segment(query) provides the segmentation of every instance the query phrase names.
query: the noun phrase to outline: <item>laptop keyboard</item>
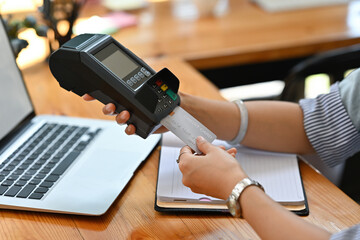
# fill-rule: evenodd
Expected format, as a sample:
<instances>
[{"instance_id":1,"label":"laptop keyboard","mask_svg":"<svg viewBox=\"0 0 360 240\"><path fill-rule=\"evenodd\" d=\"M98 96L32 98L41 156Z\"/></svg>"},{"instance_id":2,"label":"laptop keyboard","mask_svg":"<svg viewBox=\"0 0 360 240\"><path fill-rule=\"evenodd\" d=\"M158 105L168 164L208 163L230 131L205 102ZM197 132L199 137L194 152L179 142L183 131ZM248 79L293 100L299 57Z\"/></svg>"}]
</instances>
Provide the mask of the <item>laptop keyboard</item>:
<instances>
[{"instance_id":1,"label":"laptop keyboard","mask_svg":"<svg viewBox=\"0 0 360 240\"><path fill-rule=\"evenodd\" d=\"M5 160L0 165L0 196L25 198L41 200L46 194L62 176L68 168L86 147L102 129L91 129L84 127L50 123L52 124L45 124L38 130L20 147Z\"/></svg>"}]
</instances>

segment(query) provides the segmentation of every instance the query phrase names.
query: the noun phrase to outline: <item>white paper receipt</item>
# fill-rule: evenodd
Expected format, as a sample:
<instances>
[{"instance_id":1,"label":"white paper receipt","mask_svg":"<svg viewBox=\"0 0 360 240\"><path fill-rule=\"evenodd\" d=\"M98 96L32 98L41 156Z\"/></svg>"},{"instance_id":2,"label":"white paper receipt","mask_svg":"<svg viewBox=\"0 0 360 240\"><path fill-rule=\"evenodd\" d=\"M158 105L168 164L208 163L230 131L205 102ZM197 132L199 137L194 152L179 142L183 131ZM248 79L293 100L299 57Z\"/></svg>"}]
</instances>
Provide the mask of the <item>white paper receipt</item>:
<instances>
[{"instance_id":1,"label":"white paper receipt","mask_svg":"<svg viewBox=\"0 0 360 240\"><path fill-rule=\"evenodd\" d=\"M174 110L173 112L159 122L165 127L172 132L186 144L193 149L196 153L200 154L200 152L196 145L196 137L200 136L204 137L207 141L211 143L216 139L216 135L207 128L182 108L178 106Z\"/></svg>"}]
</instances>

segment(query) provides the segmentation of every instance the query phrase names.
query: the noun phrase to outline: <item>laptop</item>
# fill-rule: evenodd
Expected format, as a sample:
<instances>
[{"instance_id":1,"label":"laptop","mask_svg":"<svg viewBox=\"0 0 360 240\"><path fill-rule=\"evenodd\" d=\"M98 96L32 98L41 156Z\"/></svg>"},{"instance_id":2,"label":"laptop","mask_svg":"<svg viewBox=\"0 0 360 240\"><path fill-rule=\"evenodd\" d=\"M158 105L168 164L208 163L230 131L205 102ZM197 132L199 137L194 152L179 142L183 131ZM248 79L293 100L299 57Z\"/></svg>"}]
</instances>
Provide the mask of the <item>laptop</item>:
<instances>
[{"instance_id":1,"label":"laptop","mask_svg":"<svg viewBox=\"0 0 360 240\"><path fill-rule=\"evenodd\" d=\"M48 115L36 116L19 69L18 69L5 28L0 16L0 138L0 208L86 215L103 215L118 196L129 181L140 164L144 161L160 140L161 135L151 135L145 140L137 136L129 136L124 133L124 128L112 121Z\"/></svg>"}]
</instances>

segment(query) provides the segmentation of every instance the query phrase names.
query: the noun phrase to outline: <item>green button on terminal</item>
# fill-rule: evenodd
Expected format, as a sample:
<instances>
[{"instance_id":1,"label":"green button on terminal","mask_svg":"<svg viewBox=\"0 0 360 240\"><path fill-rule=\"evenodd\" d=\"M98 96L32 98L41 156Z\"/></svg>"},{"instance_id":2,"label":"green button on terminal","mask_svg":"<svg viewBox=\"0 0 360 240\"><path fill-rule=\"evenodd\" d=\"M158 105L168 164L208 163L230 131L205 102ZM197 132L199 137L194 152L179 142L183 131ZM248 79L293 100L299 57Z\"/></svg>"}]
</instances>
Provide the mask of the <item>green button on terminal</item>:
<instances>
[{"instance_id":1,"label":"green button on terminal","mask_svg":"<svg viewBox=\"0 0 360 240\"><path fill-rule=\"evenodd\" d=\"M177 94L175 94L172 90L168 89L166 92L166 93L171 99L175 101L177 98Z\"/></svg>"}]
</instances>

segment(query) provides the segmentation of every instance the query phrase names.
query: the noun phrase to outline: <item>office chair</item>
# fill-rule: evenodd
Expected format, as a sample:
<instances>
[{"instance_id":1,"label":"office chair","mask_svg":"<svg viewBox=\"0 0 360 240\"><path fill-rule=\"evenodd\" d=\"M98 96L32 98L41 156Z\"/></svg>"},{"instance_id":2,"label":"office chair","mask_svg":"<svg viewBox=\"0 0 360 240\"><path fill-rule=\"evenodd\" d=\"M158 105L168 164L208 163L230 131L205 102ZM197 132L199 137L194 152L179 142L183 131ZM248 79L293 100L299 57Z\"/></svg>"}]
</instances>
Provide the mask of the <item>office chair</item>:
<instances>
[{"instance_id":1,"label":"office chair","mask_svg":"<svg viewBox=\"0 0 360 240\"><path fill-rule=\"evenodd\" d=\"M232 87L220 90L221 94L228 100L235 100L240 97L244 100L282 100L286 101L297 102L304 97L305 85L305 81L308 76L321 73L326 74L329 76L331 84L337 81L341 81L344 77L344 73L348 70L360 67L360 44L337 49L315 55L299 63L292 68L284 79L285 80L276 80L262 83L258 83Z\"/></svg>"},{"instance_id":2,"label":"office chair","mask_svg":"<svg viewBox=\"0 0 360 240\"><path fill-rule=\"evenodd\" d=\"M304 98L305 79L309 76L322 73L328 75L330 79L330 84L343 79L346 71L360 67L360 44L359 44L348 47L340 48L315 55L301 62L293 67L290 71L286 78L284 79L285 85L283 90L279 97L279 100L298 102L302 98Z\"/></svg>"}]
</instances>

